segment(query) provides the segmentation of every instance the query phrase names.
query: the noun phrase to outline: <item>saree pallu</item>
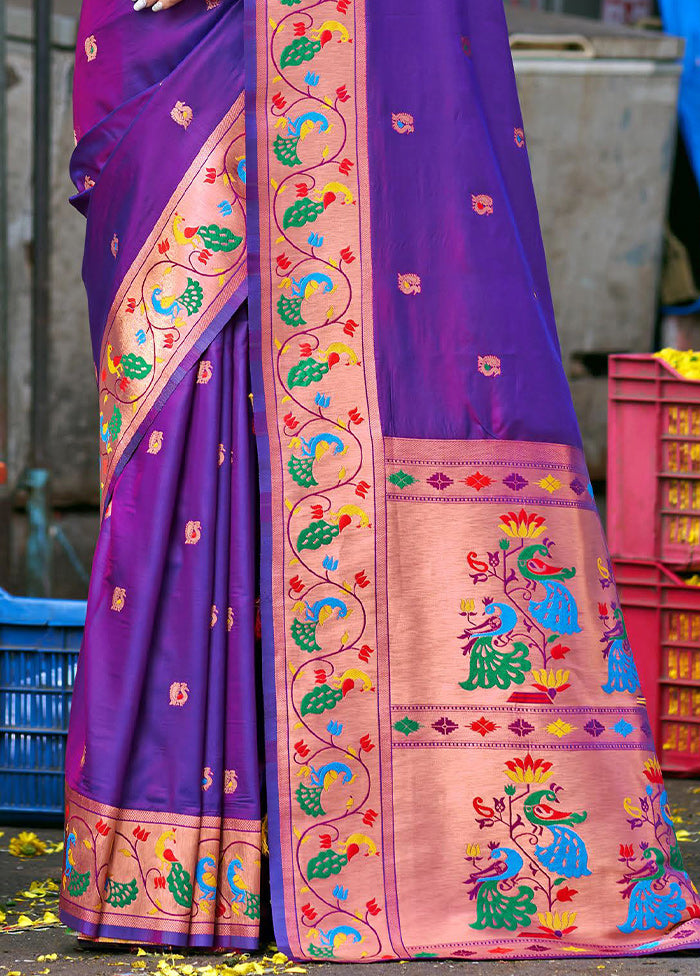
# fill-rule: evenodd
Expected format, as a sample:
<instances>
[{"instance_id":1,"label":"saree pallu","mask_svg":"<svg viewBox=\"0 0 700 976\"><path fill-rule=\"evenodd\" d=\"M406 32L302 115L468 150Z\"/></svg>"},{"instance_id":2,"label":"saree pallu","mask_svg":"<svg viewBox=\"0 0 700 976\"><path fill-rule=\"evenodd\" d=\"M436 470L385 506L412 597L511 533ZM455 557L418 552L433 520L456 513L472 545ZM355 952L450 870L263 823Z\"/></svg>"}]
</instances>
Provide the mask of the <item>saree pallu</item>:
<instances>
[{"instance_id":1,"label":"saree pallu","mask_svg":"<svg viewBox=\"0 0 700 976\"><path fill-rule=\"evenodd\" d=\"M76 71L76 201L88 218L84 269L99 390L103 519L93 571L68 744L63 920L88 937L180 945L254 947L269 900L277 945L295 959L523 958L641 954L700 946L700 899L683 866L559 351L501 0L425 4L414 0L187 0L166 14L137 16L119 0L85 0ZM268 817L269 863L263 855L262 814Z\"/></svg>"}]
</instances>

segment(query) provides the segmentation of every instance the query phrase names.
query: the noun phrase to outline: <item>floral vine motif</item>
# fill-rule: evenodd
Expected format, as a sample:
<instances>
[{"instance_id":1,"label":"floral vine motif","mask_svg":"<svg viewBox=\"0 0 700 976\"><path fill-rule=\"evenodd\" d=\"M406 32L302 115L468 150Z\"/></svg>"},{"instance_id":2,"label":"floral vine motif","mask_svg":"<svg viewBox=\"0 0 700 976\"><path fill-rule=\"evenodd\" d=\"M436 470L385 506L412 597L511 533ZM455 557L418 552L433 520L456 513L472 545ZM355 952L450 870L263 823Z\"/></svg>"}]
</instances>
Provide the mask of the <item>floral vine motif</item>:
<instances>
[{"instance_id":1,"label":"floral vine motif","mask_svg":"<svg viewBox=\"0 0 700 976\"><path fill-rule=\"evenodd\" d=\"M568 811L560 805L559 795L563 790L552 782L540 789L553 775L553 763L528 755L506 761L504 771L508 780L501 795L488 804L480 797L473 798L473 806L480 831L498 826L503 840L488 842L488 856L482 855L480 844L467 844L465 860L472 866L466 881L470 900L476 901L476 920L470 927L477 929L505 929L512 931L532 925L536 914L540 923L537 938L560 939L575 929L576 912L559 912L559 905L572 901L579 892L567 884L569 880L591 875L585 841L575 829L587 821L587 812Z\"/></svg>"},{"instance_id":2,"label":"floral vine motif","mask_svg":"<svg viewBox=\"0 0 700 976\"><path fill-rule=\"evenodd\" d=\"M233 923L242 916L256 921L260 916L260 898L258 890L260 847L246 840L237 839L224 827L224 844L218 831L209 838L196 821L188 827L149 823L143 826L131 816L124 820L114 818L73 807L68 803L62 888L68 904L98 906L104 916L122 925L121 909L146 912L152 918L154 928L169 930L178 919Z\"/></svg>"},{"instance_id":3,"label":"floral vine motif","mask_svg":"<svg viewBox=\"0 0 700 976\"><path fill-rule=\"evenodd\" d=\"M623 804L631 831L644 829L646 839L639 842L637 851L633 843L620 843L620 863L624 865L623 875L618 881L623 901L629 901L626 920L617 927L624 933L654 929L662 930L681 921L686 909L691 917L698 917L697 893L683 867L683 862L668 804L668 800L658 759L655 756L644 763L643 774L647 781L644 796L638 797L636 803L629 796L624 799Z\"/></svg>"},{"instance_id":4,"label":"floral vine motif","mask_svg":"<svg viewBox=\"0 0 700 976\"><path fill-rule=\"evenodd\" d=\"M244 158L244 124L242 111L232 113L229 128L215 137L212 149L198 171L191 172L175 210L164 213L154 232L151 250L144 261L139 257L137 273L125 282L126 288L114 309L105 331L99 368L101 481L104 489L113 469L115 454L138 426L167 368L188 349L188 338L197 331L199 321L217 295L227 287L244 264L246 248ZM211 376L211 363L201 361L197 381L205 384ZM116 233L111 244L115 258L119 250Z\"/></svg>"},{"instance_id":5,"label":"floral vine motif","mask_svg":"<svg viewBox=\"0 0 700 976\"><path fill-rule=\"evenodd\" d=\"M636 695L640 694L641 687L638 675L619 602L611 602L609 608L607 602L598 602L599 617L605 629L601 638L603 659L607 662L608 673L607 682L601 686L606 693L625 692ZM603 591L614 585L612 567L609 557L599 557L597 562L600 586Z\"/></svg>"},{"instance_id":6,"label":"floral vine motif","mask_svg":"<svg viewBox=\"0 0 700 976\"><path fill-rule=\"evenodd\" d=\"M287 588L288 686L294 764L299 783L295 791L295 882L301 907L299 922L309 956L332 959L341 945L361 943L365 960L379 957L385 944L380 892L360 906L353 900L356 885L382 884L375 832L378 805L375 745L376 709L362 706L375 695L373 668L373 581L364 561L362 532L372 527L373 511L367 507L373 474L363 370L354 368L362 361L364 332L359 295L359 190L355 136L354 56L349 2L321 2L300 4L269 27L270 74L276 79L270 104L271 209L276 241L270 256L280 293L274 304L275 376L281 439L286 448L284 493L287 500L286 555L296 566ZM333 548L339 535L352 533L357 546L344 546L343 564ZM369 730L352 734L348 728L366 713ZM340 417L333 408L336 401L357 403ZM335 90L326 91L326 75L333 75Z\"/></svg>"},{"instance_id":7,"label":"floral vine motif","mask_svg":"<svg viewBox=\"0 0 700 976\"><path fill-rule=\"evenodd\" d=\"M472 550L466 555L473 585L488 583L501 588L504 600L499 602L490 597L483 597L483 612L487 619L479 619L473 600L461 602L460 615L466 618L466 626L458 639L467 641L462 650L469 659L469 676L460 686L468 691L495 687L507 689L514 685L523 685L530 674L536 691L514 692L508 700L548 704L569 688L569 671L548 668L551 661L563 659L570 650L560 639L580 631L576 600L565 583L576 575L576 569L552 562L553 541L543 535L547 528L543 516L520 509L520 513L510 512L500 516L500 527L506 538L500 538L498 550L487 553L487 562ZM533 668L533 654L539 658L542 667ZM543 599L536 599L542 589L544 593Z\"/></svg>"}]
</instances>

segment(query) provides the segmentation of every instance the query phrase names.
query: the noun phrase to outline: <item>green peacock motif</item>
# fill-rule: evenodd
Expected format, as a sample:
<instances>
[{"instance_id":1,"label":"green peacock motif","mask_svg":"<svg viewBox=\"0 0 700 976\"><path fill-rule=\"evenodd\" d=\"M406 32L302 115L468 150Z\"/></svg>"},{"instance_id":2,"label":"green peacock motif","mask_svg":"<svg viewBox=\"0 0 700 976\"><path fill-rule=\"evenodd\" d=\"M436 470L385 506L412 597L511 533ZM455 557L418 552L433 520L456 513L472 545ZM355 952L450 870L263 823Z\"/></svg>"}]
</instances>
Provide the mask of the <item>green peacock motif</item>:
<instances>
[{"instance_id":1,"label":"green peacock motif","mask_svg":"<svg viewBox=\"0 0 700 976\"><path fill-rule=\"evenodd\" d=\"M301 715L312 714L321 714L325 711L334 709L338 703L343 697L342 689L333 689L328 684L316 685L315 687L302 698L301 707Z\"/></svg>"},{"instance_id":2,"label":"green peacock motif","mask_svg":"<svg viewBox=\"0 0 700 976\"><path fill-rule=\"evenodd\" d=\"M193 896L193 888L190 875L179 861L174 861L171 868L167 876L167 885L176 903L186 908L190 907Z\"/></svg>"},{"instance_id":3,"label":"green peacock motif","mask_svg":"<svg viewBox=\"0 0 700 976\"><path fill-rule=\"evenodd\" d=\"M176 300L187 309L188 314L193 314L200 310L203 300L203 289L200 283L194 279L188 277L186 288L180 296Z\"/></svg>"},{"instance_id":4,"label":"green peacock motif","mask_svg":"<svg viewBox=\"0 0 700 976\"><path fill-rule=\"evenodd\" d=\"M69 877L67 887L69 893L74 897L80 897L89 888L91 875L89 871L83 873L77 872L74 867Z\"/></svg>"},{"instance_id":5,"label":"green peacock motif","mask_svg":"<svg viewBox=\"0 0 700 976\"><path fill-rule=\"evenodd\" d=\"M297 37L283 49L280 59L280 67L284 69L289 66L300 66L303 62L312 60L316 54L320 51L322 46L320 41L316 41L306 36Z\"/></svg>"},{"instance_id":6,"label":"green peacock motif","mask_svg":"<svg viewBox=\"0 0 700 976\"><path fill-rule=\"evenodd\" d=\"M301 783L296 791L296 798L303 812L315 818L326 815L326 811L322 808L321 801L322 787L316 786L310 788Z\"/></svg>"},{"instance_id":7,"label":"green peacock motif","mask_svg":"<svg viewBox=\"0 0 700 976\"><path fill-rule=\"evenodd\" d=\"M198 233L205 244L211 251L218 252L230 252L236 249L243 241L243 237L237 235L229 229L212 223L208 225L203 225L198 228Z\"/></svg>"},{"instance_id":8,"label":"green peacock motif","mask_svg":"<svg viewBox=\"0 0 700 976\"><path fill-rule=\"evenodd\" d=\"M506 604L492 603L485 606L485 612L490 615L498 612L501 618L491 629L477 633L466 631L459 638L469 638L463 652L469 655L469 675L466 681L459 683L460 687L468 691L498 687L505 690L513 684L520 684L524 682L526 673L531 670L528 646L520 641L514 641L511 646L493 646L494 638L512 632L517 623L517 615L514 609Z\"/></svg>"},{"instance_id":9,"label":"green peacock motif","mask_svg":"<svg viewBox=\"0 0 700 976\"><path fill-rule=\"evenodd\" d=\"M310 653L321 650L316 640L316 630L319 622L314 621L303 621L294 620L291 625L291 635L296 644L302 649Z\"/></svg>"},{"instance_id":10,"label":"green peacock motif","mask_svg":"<svg viewBox=\"0 0 700 976\"><path fill-rule=\"evenodd\" d=\"M107 903L117 907L124 907L132 903L138 897L138 886L135 878L129 882L125 883L118 882L108 876L105 883L105 894Z\"/></svg>"},{"instance_id":11,"label":"green peacock motif","mask_svg":"<svg viewBox=\"0 0 700 976\"><path fill-rule=\"evenodd\" d=\"M132 353L128 353L123 355L120 361L125 376L130 379L144 379L152 370L152 365L148 363L142 357Z\"/></svg>"},{"instance_id":12,"label":"green peacock motif","mask_svg":"<svg viewBox=\"0 0 700 976\"><path fill-rule=\"evenodd\" d=\"M295 203L288 207L283 216L283 228L295 227L299 228L305 226L306 224L315 222L320 215L324 210L324 204L321 202L316 202L308 197L304 197L295 201Z\"/></svg>"},{"instance_id":13,"label":"green peacock motif","mask_svg":"<svg viewBox=\"0 0 700 976\"><path fill-rule=\"evenodd\" d=\"M284 165L289 167L293 167L302 163L297 154L297 148L299 140L299 136L294 136L284 137L278 134L275 139L273 146L274 153L280 162Z\"/></svg>"},{"instance_id":14,"label":"green peacock motif","mask_svg":"<svg viewBox=\"0 0 700 976\"><path fill-rule=\"evenodd\" d=\"M301 317L301 305L303 300L301 296L296 296L289 298L283 295L279 299L277 305L277 311L284 323L295 328L301 325L306 325L306 321Z\"/></svg>"},{"instance_id":15,"label":"green peacock motif","mask_svg":"<svg viewBox=\"0 0 700 976\"><path fill-rule=\"evenodd\" d=\"M297 541L297 547L298 551L309 550L315 551L325 545L329 545L340 533L340 528L336 525L332 525L323 520L319 520L314 522L309 526L301 531Z\"/></svg>"},{"instance_id":16,"label":"green peacock motif","mask_svg":"<svg viewBox=\"0 0 700 976\"><path fill-rule=\"evenodd\" d=\"M311 383L320 381L329 371L329 367L328 363L318 361L310 357L301 360L289 370L287 382L289 387L308 387Z\"/></svg>"},{"instance_id":17,"label":"green peacock motif","mask_svg":"<svg viewBox=\"0 0 700 976\"><path fill-rule=\"evenodd\" d=\"M524 863L522 856L514 849L497 847L492 850L491 858L494 862L481 871L471 875L468 881L477 884L477 919L470 926L475 929L505 929L512 931L522 926L528 926L537 909L534 899L534 890L526 885L519 885L515 894L507 894L500 890L499 885L504 881L516 877L523 867Z\"/></svg>"},{"instance_id":18,"label":"green peacock motif","mask_svg":"<svg viewBox=\"0 0 700 976\"><path fill-rule=\"evenodd\" d=\"M339 854L332 850L324 850L309 860L307 867L307 877L310 879L326 879L332 876L340 873L343 868L347 865L348 859L346 854Z\"/></svg>"},{"instance_id":19,"label":"green peacock motif","mask_svg":"<svg viewBox=\"0 0 700 976\"><path fill-rule=\"evenodd\" d=\"M301 486L305 488L313 487L318 484L313 473L313 458L299 458L292 456L288 463L288 470L294 481Z\"/></svg>"}]
</instances>

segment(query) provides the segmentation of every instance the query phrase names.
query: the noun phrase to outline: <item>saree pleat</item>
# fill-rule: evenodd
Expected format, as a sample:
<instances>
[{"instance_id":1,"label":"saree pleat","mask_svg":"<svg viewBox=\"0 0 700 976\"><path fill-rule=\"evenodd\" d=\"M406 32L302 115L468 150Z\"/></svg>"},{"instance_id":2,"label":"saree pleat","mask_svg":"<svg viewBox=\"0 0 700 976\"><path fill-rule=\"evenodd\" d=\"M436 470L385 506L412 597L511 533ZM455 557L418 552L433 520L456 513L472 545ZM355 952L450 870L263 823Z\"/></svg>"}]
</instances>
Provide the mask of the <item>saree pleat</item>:
<instances>
[{"instance_id":1,"label":"saree pleat","mask_svg":"<svg viewBox=\"0 0 700 976\"><path fill-rule=\"evenodd\" d=\"M269 885L276 944L294 958L356 962L424 957L527 958L641 954L700 946L700 900L683 864L561 361L501 1L453 0L433 7L417 0L187 0L159 17L137 16L119 0L85 0L76 75L75 203L88 217L84 268L99 394L103 519L94 562L68 742L63 920L90 938L188 946L255 948ZM263 815L269 821L269 863L264 860Z\"/></svg>"}]
</instances>

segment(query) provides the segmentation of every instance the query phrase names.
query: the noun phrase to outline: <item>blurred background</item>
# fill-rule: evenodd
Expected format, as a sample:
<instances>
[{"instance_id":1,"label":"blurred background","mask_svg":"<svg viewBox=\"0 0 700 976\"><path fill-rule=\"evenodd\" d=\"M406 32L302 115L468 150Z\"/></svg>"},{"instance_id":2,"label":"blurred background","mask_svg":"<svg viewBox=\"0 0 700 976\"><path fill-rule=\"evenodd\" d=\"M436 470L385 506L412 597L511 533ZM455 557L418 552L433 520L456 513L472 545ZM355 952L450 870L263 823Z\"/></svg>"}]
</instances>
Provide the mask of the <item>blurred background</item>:
<instances>
[{"instance_id":1,"label":"blurred background","mask_svg":"<svg viewBox=\"0 0 700 976\"><path fill-rule=\"evenodd\" d=\"M690 307L698 297L694 276L697 186L678 132L677 102L684 54L684 39L664 33L656 0L515 0L505 3L564 358L584 436L587 459L601 506L605 506L608 354L618 352L648 352L667 344L686 348L694 343L695 315L661 314L661 305ZM0 102L0 121L5 140L0 162L0 462L5 464L0 486L0 586L16 594L83 599L98 526L97 407L81 269L84 221L69 205L68 161L72 150L71 85L79 0L8 0L4 4L4 72Z\"/></svg>"}]
</instances>

